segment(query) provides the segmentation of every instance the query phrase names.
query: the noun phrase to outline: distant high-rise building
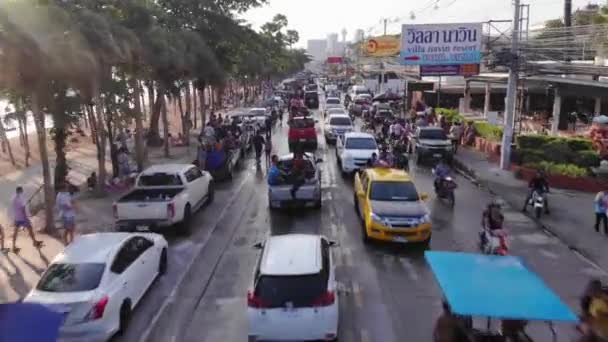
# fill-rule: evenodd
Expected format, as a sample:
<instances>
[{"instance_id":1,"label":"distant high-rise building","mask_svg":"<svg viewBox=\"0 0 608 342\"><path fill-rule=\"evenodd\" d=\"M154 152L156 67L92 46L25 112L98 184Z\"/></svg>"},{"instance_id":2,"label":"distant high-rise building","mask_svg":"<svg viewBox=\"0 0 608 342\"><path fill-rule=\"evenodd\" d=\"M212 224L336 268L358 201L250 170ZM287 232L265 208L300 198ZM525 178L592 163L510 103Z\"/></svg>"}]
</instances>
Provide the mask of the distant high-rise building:
<instances>
[{"instance_id":1,"label":"distant high-rise building","mask_svg":"<svg viewBox=\"0 0 608 342\"><path fill-rule=\"evenodd\" d=\"M344 27L341 32L342 38L342 42L346 42L347 31Z\"/></svg>"},{"instance_id":2,"label":"distant high-rise building","mask_svg":"<svg viewBox=\"0 0 608 342\"><path fill-rule=\"evenodd\" d=\"M327 40L323 39L313 39L307 41L307 53L312 57L313 61L324 61L327 57Z\"/></svg>"},{"instance_id":3,"label":"distant high-rise building","mask_svg":"<svg viewBox=\"0 0 608 342\"><path fill-rule=\"evenodd\" d=\"M340 52L338 44L338 34L334 33L332 33L327 36L327 55L330 56L334 56L341 55Z\"/></svg>"},{"instance_id":4,"label":"distant high-rise building","mask_svg":"<svg viewBox=\"0 0 608 342\"><path fill-rule=\"evenodd\" d=\"M360 29L358 29L355 31L354 40L356 42L360 42L364 40L364 34L365 36L364 30Z\"/></svg>"}]
</instances>

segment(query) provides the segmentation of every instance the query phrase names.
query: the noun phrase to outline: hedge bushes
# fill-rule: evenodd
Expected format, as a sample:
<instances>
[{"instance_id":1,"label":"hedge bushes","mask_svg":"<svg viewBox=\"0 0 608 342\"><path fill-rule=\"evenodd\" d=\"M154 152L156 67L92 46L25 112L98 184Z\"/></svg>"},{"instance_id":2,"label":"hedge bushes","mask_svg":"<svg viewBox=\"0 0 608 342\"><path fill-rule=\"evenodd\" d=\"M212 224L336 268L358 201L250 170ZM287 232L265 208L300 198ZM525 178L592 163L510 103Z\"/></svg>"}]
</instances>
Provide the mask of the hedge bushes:
<instances>
[{"instance_id":1,"label":"hedge bushes","mask_svg":"<svg viewBox=\"0 0 608 342\"><path fill-rule=\"evenodd\" d=\"M544 170L547 174L566 175L574 177L579 177L587 175L589 168L599 165L600 161L600 157L598 153L594 151L590 140L578 138L569 138L553 137L541 135L522 135L517 138L517 151L513 156L513 162L526 166Z\"/></svg>"},{"instance_id":2,"label":"hedge bushes","mask_svg":"<svg viewBox=\"0 0 608 342\"><path fill-rule=\"evenodd\" d=\"M587 169L573 164L562 164L544 161L538 163L534 163L524 164L525 167L542 170L547 174L554 175L564 175L572 177L585 177L588 173Z\"/></svg>"},{"instance_id":3,"label":"hedge bushes","mask_svg":"<svg viewBox=\"0 0 608 342\"><path fill-rule=\"evenodd\" d=\"M479 136L487 140L495 142L500 142L502 139L503 131L502 127L492 125L486 122L474 122L474 126Z\"/></svg>"},{"instance_id":4,"label":"hedge bushes","mask_svg":"<svg viewBox=\"0 0 608 342\"><path fill-rule=\"evenodd\" d=\"M458 112L458 111L454 109L442 108L437 108L436 107L435 112L437 115L441 115L445 117L447 122L452 123L456 121L461 121L461 123L464 119Z\"/></svg>"}]
</instances>

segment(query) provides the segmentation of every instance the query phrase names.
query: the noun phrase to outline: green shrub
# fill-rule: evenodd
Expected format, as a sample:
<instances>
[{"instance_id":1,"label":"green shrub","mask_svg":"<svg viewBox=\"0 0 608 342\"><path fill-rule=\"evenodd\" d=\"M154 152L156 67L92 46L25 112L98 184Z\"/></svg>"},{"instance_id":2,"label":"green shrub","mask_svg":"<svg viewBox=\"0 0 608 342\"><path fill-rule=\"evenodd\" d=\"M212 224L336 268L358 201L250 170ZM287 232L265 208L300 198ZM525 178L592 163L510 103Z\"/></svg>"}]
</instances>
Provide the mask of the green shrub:
<instances>
[{"instance_id":1,"label":"green shrub","mask_svg":"<svg viewBox=\"0 0 608 342\"><path fill-rule=\"evenodd\" d=\"M544 151L545 156L545 160L560 164L563 163L570 163L573 159L576 153L572 151L566 141L560 139L552 141L541 147L541 151Z\"/></svg>"},{"instance_id":2,"label":"green shrub","mask_svg":"<svg viewBox=\"0 0 608 342\"><path fill-rule=\"evenodd\" d=\"M445 117L447 122L452 123L456 121L461 121L461 123L464 119L464 117L459 114L457 110L453 109L441 108L436 108L435 112L437 113L435 114L441 115Z\"/></svg>"},{"instance_id":3,"label":"green shrub","mask_svg":"<svg viewBox=\"0 0 608 342\"><path fill-rule=\"evenodd\" d=\"M524 149L538 149L542 147L548 143L555 140L557 138L543 135L519 135L516 140L518 147Z\"/></svg>"},{"instance_id":4,"label":"green shrub","mask_svg":"<svg viewBox=\"0 0 608 342\"><path fill-rule=\"evenodd\" d=\"M524 164L524 166L530 168L539 170L543 170L546 174L555 175L563 175L573 177L583 177L588 175L587 169L578 166L573 164L567 164L555 163L545 161L537 163L532 163Z\"/></svg>"},{"instance_id":5,"label":"green shrub","mask_svg":"<svg viewBox=\"0 0 608 342\"><path fill-rule=\"evenodd\" d=\"M572 163L580 167L587 168L595 167L599 166L601 160L600 155L596 151L590 150L585 150L577 152L572 159Z\"/></svg>"},{"instance_id":6,"label":"green shrub","mask_svg":"<svg viewBox=\"0 0 608 342\"><path fill-rule=\"evenodd\" d=\"M520 164L533 163L538 163L544 161L546 161L546 157L544 152L541 150L533 149L529 148L527 149L518 149L518 153L521 155Z\"/></svg>"},{"instance_id":7,"label":"green shrub","mask_svg":"<svg viewBox=\"0 0 608 342\"><path fill-rule=\"evenodd\" d=\"M591 140L590 139L576 138L559 138L565 140L572 151L576 152L589 150L593 150L593 144Z\"/></svg>"},{"instance_id":8,"label":"green shrub","mask_svg":"<svg viewBox=\"0 0 608 342\"><path fill-rule=\"evenodd\" d=\"M479 136L485 139L490 141L497 142L501 141L503 133L503 129L498 126L492 125L486 122L474 122L474 126Z\"/></svg>"}]
</instances>

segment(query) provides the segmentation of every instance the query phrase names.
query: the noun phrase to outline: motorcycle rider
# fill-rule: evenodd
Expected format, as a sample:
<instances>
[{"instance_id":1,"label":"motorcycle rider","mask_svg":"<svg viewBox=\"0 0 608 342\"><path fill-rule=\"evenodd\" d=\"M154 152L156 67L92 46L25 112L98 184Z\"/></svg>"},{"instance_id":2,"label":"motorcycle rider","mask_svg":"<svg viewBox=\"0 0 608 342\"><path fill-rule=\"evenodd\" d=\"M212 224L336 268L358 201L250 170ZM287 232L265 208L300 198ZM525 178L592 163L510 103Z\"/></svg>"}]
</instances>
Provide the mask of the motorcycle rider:
<instances>
[{"instance_id":1,"label":"motorcycle rider","mask_svg":"<svg viewBox=\"0 0 608 342\"><path fill-rule=\"evenodd\" d=\"M440 185L444 178L449 177L451 173L451 169L449 165L442 159L441 158L435 168L435 177L434 184L435 190L439 189Z\"/></svg>"},{"instance_id":2,"label":"motorcycle rider","mask_svg":"<svg viewBox=\"0 0 608 342\"><path fill-rule=\"evenodd\" d=\"M491 231L498 230L502 230L504 220L504 216L501 211L501 207L499 202L496 200L494 200L488 204L487 208L483 211L482 216L482 227L489 229Z\"/></svg>"},{"instance_id":3,"label":"motorcycle rider","mask_svg":"<svg viewBox=\"0 0 608 342\"><path fill-rule=\"evenodd\" d=\"M526 198L522 211L525 212L529 203L533 196L534 192L536 192L539 194L545 194L544 199L545 209L545 213L549 215L549 207L547 197L546 195L549 191L549 186L544 173L542 170L538 170L535 176L530 180L529 185L530 190Z\"/></svg>"},{"instance_id":4,"label":"motorcycle rider","mask_svg":"<svg viewBox=\"0 0 608 342\"><path fill-rule=\"evenodd\" d=\"M385 146L383 146L380 152L379 159L380 162L382 162L391 167L393 166L393 158L392 154L389 153L387 147Z\"/></svg>"}]
</instances>

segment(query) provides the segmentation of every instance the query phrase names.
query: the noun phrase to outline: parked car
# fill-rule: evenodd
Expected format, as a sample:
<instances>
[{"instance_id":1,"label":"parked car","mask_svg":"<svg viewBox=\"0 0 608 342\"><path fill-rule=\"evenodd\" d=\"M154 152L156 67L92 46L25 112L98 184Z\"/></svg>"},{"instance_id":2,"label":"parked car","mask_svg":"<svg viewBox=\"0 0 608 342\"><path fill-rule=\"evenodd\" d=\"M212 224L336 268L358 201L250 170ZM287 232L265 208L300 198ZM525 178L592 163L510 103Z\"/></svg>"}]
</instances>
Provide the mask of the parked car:
<instances>
[{"instance_id":1,"label":"parked car","mask_svg":"<svg viewBox=\"0 0 608 342\"><path fill-rule=\"evenodd\" d=\"M269 186L268 194L269 204L269 208L273 209L299 205L320 208L322 204L321 193L321 171L318 165L323 160L315 157L313 153L307 153L303 156L306 162L305 182L295 193L295 197L292 197L291 192L293 185L289 180L285 180L279 184ZM278 167L286 172L291 171L294 156L292 153L279 158Z\"/></svg>"},{"instance_id":2,"label":"parked car","mask_svg":"<svg viewBox=\"0 0 608 342\"><path fill-rule=\"evenodd\" d=\"M372 239L402 243L419 242L429 245L431 237L431 230L432 226L428 210L423 202L428 198L428 194L418 192L408 173L402 170L387 168L371 168L363 171L355 176L354 185L354 201L355 209L363 224L363 241L368 242Z\"/></svg>"},{"instance_id":3,"label":"parked car","mask_svg":"<svg viewBox=\"0 0 608 342\"><path fill-rule=\"evenodd\" d=\"M419 127L414 134L412 142L414 145L414 152L418 162L422 162L430 160L435 161L442 159L450 162L453 158L454 148L451 139L446 134L442 128L438 127Z\"/></svg>"},{"instance_id":4,"label":"parked car","mask_svg":"<svg viewBox=\"0 0 608 342\"><path fill-rule=\"evenodd\" d=\"M63 315L63 322L59 332L59 341L88 341L95 342L108 341L114 334L124 332L136 307L157 276L163 276L167 270L167 242L161 235L150 233L97 233L80 236L52 261L36 285L23 300L28 303L39 303Z\"/></svg>"},{"instance_id":5,"label":"parked car","mask_svg":"<svg viewBox=\"0 0 608 342\"><path fill-rule=\"evenodd\" d=\"M135 231L150 230L173 227L177 224L183 233L188 233L190 220L193 214L207 202L212 201L214 192L213 185L213 178L208 171L201 171L198 167L188 164L164 164L153 166L145 170L137 177L134 189L117 200L113 205L113 209L116 225L119 230Z\"/></svg>"},{"instance_id":6,"label":"parked car","mask_svg":"<svg viewBox=\"0 0 608 342\"><path fill-rule=\"evenodd\" d=\"M338 339L339 303L333 257L330 248L336 244L321 235L295 234L271 236L262 244L255 245L262 250L254 272L254 276L247 294L247 313L249 326L248 341L273 340L304 341L315 340L334 341Z\"/></svg>"},{"instance_id":7,"label":"parked car","mask_svg":"<svg viewBox=\"0 0 608 342\"><path fill-rule=\"evenodd\" d=\"M338 137L343 136L345 133L354 131L354 126L352 120L348 114L329 114L325 124L324 131L325 138L328 143L333 143L335 144Z\"/></svg>"},{"instance_id":8,"label":"parked car","mask_svg":"<svg viewBox=\"0 0 608 342\"><path fill-rule=\"evenodd\" d=\"M311 150L313 151L317 149L317 137L314 118L297 116L290 120L289 124L288 143L290 151L292 151L296 148L301 148L305 150Z\"/></svg>"},{"instance_id":9,"label":"parked car","mask_svg":"<svg viewBox=\"0 0 608 342\"><path fill-rule=\"evenodd\" d=\"M379 156L378 146L374 136L368 133L356 132L351 132L349 133L345 133L343 137L339 137L336 142L336 155L337 161L343 175L354 172L366 166L366 165L374 153Z\"/></svg>"}]
</instances>

